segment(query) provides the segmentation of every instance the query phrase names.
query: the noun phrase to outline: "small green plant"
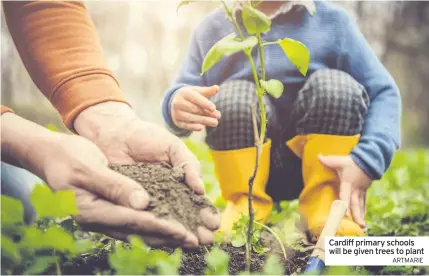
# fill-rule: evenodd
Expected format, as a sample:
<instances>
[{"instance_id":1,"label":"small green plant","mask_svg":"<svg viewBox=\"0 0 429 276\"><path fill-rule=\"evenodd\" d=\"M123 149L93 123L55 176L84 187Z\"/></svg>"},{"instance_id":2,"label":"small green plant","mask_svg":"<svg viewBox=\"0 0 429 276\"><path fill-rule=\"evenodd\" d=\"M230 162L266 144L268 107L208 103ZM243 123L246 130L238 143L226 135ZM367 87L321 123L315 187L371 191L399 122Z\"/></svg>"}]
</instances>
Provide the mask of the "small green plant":
<instances>
[{"instance_id":1,"label":"small green plant","mask_svg":"<svg viewBox=\"0 0 429 276\"><path fill-rule=\"evenodd\" d=\"M262 245L261 241L262 225L255 225L252 232L251 239L248 241L247 231L249 216L243 215L238 221L234 223L231 238L231 244L235 247L249 246L252 251L259 254L263 254L269 251L270 249Z\"/></svg>"},{"instance_id":2,"label":"small green plant","mask_svg":"<svg viewBox=\"0 0 429 276\"><path fill-rule=\"evenodd\" d=\"M275 231L271 228L266 225L259 222L255 220L255 226L253 229L250 242L248 242L247 237L247 228L249 224L248 222L250 218L244 215L238 221L234 223L233 228L231 239L231 244L235 247L249 246L255 253L262 254L267 253L270 249L263 246L261 236L263 229L267 230L276 239L280 246L282 250L283 256L285 261L287 260L287 256L285 248L282 241Z\"/></svg>"},{"instance_id":3,"label":"small green plant","mask_svg":"<svg viewBox=\"0 0 429 276\"><path fill-rule=\"evenodd\" d=\"M38 222L32 225L26 225L23 220L23 208L21 202L12 198L1 195L1 227L2 233L1 237L2 259L2 274L41 274L54 268L57 274L61 274L60 263L92 249L92 242L88 240L76 240L72 234L55 222L58 220L71 215L77 214L76 204L73 192L69 191L61 191L54 193L45 185L36 185L36 186L30 197L31 201L37 213Z\"/></svg>"},{"instance_id":4,"label":"small green plant","mask_svg":"<svg viewBox=\"0 0 429 276\"><path fill-rule=\"evenodd\" d=\"M264 264L263 274L266 275L285 275L285 269L283 264L279 261L278 257L274 255L270 255L267 259L265 265Z\"/></svg>"},{"instance_id":5,"label":"small green plant","mask_svg":"<svg viewBox=\"0 0 429 276\"><path fill-rule=\"evenodd\" d=\"M204 272L205 272L206 275L229 275L229 273L228 269L230 256L224 251L218 247L213 247L211 251L205 255L205 258L207 266Z\"/></svg>"},{"instance_id":6,"label":"small green plant","mask_svg":"<svg viewBox=\"0 0 429 276\"><path fill-rule=\"evenodd\" d=\"M262 148L264 142L266 137L266 131L267 121L263 97L266 92L276 99L283 94L284 88L282 82L276 79L266 79L266 75L264 53L264 47L272 45L280 46L293 65L298 69L301 74L306 75L310 60L310 54L306 47L300 42L289 38L284 38L277 41L263 41L261 35L271 29L271 19L256 7L263 1L249 1L247 5L243 6L242 13L242 21L246 30L247 34L245 34L237 22L235 10L228 5L225 0L220 1L228 18L235 27L235 32L226 36L213 45L206 55L202 63L201 74L203 74L207 71L224 57L240 52L244 52L248 59L251 67L257 93L260 119L260 129L258 130L256 116L256 106L252 106L253 121L256 152L256 161L253 173L249 180L249 191L248 198L249 204L247 236L247 241L251 241L254 224L254 213L252 203L252 195L253 183L258 170ZM253 50L256 46L260 61L260 70L257 69L252 55ZM250 267L250 247L248 244L246 252L246 267L248 272ZM178 8L190 3L194 1L181 1Z\"/></svg>"},{"instance_id":7,"label":"small green plant","mask_svg":"<svg viewBox=\"0 0 429 276\"><path fill-rule=\"evenodd\" d=\"M61 274L61 267L64 262L71 261L81 255L95 255L103 251L109 254L108 260L111 268L119 274L148 274L171 275L178 274L181 263L182 250L176 249L172 254L159 250L153 250L146 246L137 236L130 236L128 244L121 241L116 241L101 234L87 233L87 239L76 239L77 226L75 221L69 216L78 214L74 193L70 191L64 191L52 192L47 185L38 184L29 197L37 213L37 220L31 225L25 224L23 218L23 207L20 201L6 196L1 196L1 222L2 275L11 274L41 274L52 273Z\"/></svg>"},{"instance_id":8,"label":"small green plant","mask_svg":"<svg viewBox=\"0 0 429 276\"><path fill-rule=\"evenodd\" d=\"M170 275L174 275L178 274L181 261L182 252L180 249L176 249L174 253L169 255L167 252L159 250L153 250L149 247L145 245L143 241L138 236L129 236L129 245L122 242L118 242L115 252L111 253L108 260L111 268L115 270L117 274L124 275L137 275L147 274Z\"/></svg>"}]
</instances>

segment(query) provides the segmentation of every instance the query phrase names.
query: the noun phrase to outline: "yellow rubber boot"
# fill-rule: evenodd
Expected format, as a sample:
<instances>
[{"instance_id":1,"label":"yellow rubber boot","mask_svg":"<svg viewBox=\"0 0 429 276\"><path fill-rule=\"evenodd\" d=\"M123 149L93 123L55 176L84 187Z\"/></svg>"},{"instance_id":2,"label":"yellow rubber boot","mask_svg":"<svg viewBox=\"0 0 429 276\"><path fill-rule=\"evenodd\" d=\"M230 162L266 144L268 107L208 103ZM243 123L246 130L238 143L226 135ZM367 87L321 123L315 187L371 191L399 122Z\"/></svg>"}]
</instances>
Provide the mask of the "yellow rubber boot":
<instances>
[{"instance_id":1,"label":"yellow rubber boot","mask_svg":"<svg viewBox=\"0 0 429 276\"><path fill-rule=\"evenodd\" d=\"M238 220L243 214L248 216L248 182L254 170L256 159L256 147L223 151L212 151L212 154L215 166L215 173L219 183L223 197L227 202L227 206L222 218L220 232L227 234L231 232L234 222ZM253 208L255 212L255 219L264 223L272 211L272 198L264 191L269 177L271 140L269 140L263 146L262 152L260 158L260 162L257 174L254 180L253 189Z\"/></svg>"},{"instance_id":2,"label":"yellow rubber boot","mask_svg":"<svg viewBox=\"0 0 429 276\"><path fill-rule=\"evenodd\" d=\"M307 135L298 135L286 143L290 149L298 156L302 158L302 168L303 172L304 188L299 197L299 209L303 219L309 230L313 240L317 240L325 224L332 202L339 198L339 187L340 181L335 171L328 168L321 163L318 158L318 154L329 155L348 155L359 140L359 135L353 136L323 135L325 134L311 134ZM340 225L337 232L337 236L361 236L364 234L362 229L353 221L348 213Z\"/></svg>"}]
</instances>

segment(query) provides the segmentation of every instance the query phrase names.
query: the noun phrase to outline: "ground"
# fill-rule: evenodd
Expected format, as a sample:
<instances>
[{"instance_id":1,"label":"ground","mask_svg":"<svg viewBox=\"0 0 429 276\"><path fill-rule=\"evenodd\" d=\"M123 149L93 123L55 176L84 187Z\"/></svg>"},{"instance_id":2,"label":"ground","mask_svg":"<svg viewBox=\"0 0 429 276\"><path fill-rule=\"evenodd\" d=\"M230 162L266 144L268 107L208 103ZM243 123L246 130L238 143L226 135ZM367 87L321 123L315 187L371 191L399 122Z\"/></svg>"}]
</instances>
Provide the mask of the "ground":
<instances>
[{"instance_id":1,"label":"ground","mask_svg":"<svg viewBox=\"0 0 429 276\"><path fill-rule=\"evenodd\" d=\"M139 240L134 238L128 243L113 240L102 235L80 231L73 220L64 216L60 211L52 212L49 202L58 200L59 194L40 188L37 193L43 194L45 217L32 226L25 226L19 218L22 209L17 202L2 197L2 274L42 274L47 273L68 274L174 274L178 272L182 274L213 274L222 273L238 274L244 272L244 246L236 246L240 242L234 241L235 246L219 241L212 247L202 247L192 252L168 249L154 250L149 248ZM408 150L397 153L388 172L381 180L374 183L368 193L367 214L368 236L429 236L429 150ZM287 260L284 259L277 240L271 233L261 230L257 250L264 253L254 253L252 257L252 271L268 274L285 272L289 274L302 272L312 248L299 229L297 209L297 201L287 201L276 204L268 225L286 247ZM206 145L189 139L186 143L201 161L207 194L216 207L222 209L225 204L221 198L213 172L213 166ZM330 274L429 274L429 267L398 267L330 267L324 272ZM204 208L208 203L196 198L182 205L185 209L197 201ZM197 222L187 219L187 226L191 229ZM281 270L269 270L265 264L267 259L271 266ZM176 216L181 213L169 214L161 210L159 214ZM62 210L73 215L73 208ZM175 171L178 176L172 182L181 178L180 173ZM63 201L70 195L61 194ZM150 168L144 167L145 173L150 173ZM160 207L156 204L151 207L155 210ZM128 167L131 177L133 171ZM164 199L158 199L159 204ZM275 260L270 257L276 256Z\"/></svg>"}]
</instances>

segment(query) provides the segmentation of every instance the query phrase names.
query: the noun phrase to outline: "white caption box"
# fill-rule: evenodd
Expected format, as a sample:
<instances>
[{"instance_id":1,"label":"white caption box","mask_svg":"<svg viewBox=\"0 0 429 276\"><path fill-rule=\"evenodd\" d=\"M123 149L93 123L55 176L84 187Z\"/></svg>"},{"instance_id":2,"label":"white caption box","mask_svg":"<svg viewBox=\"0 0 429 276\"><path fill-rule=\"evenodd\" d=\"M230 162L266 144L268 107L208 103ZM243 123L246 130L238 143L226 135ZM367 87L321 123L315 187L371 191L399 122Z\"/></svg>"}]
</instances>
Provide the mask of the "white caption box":
<instances>
[{"instance_id":1,"label":"white caption box","mask_svg":"<svg viewBox=\"0 0 429 276\"><path fill-rule=\"evenodd\" d=\"M339 266L343 265L358 266L362 265L373 266L403 266L407 265L418 266L429 266L429 237L325 237L325 261L326 265L335 265Z\"/></svg>"}]
</instances>

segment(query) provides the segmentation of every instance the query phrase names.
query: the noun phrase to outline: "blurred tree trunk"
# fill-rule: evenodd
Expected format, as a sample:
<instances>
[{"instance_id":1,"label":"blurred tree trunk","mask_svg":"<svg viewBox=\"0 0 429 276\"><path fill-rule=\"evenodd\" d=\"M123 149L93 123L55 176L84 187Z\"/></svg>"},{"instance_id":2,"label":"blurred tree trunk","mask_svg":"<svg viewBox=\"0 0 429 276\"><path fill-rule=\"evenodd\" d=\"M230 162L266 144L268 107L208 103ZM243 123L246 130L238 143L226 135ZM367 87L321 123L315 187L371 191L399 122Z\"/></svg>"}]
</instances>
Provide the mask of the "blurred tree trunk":
<instances>
[{"instance_id":1,"label":"blurred tree trunk","mask_svg":"<svg viewBox=\"0 0 429 276\"><path fill-rule=\"evenodd\" d=\"M361 30L380 59L395 79L400 89L402 97L403 115L402 121L403 143L406 147L416 147L429 146L429 104L428 90L429 80L429 2L403 1L388 2L364 1L339 3L355 15Z\"/></svg>"},{"instance_id":2,"label":"blurred tree trunk","mask_svg":"<svg viewBox=\"0 0 429 276\"><path fill-rule=\"evenodd\" d=\"M385 43L386 47L384 56L385 62L398 82L403 93L403 104L404 110L409 110L403 118L403 127L405 139L405 144L416 146L429 146L429 95L428 91L429 85L429 2L404 1L396 4L394 12L394 18L389 25Z\"/></svg>"}]
</instances>

